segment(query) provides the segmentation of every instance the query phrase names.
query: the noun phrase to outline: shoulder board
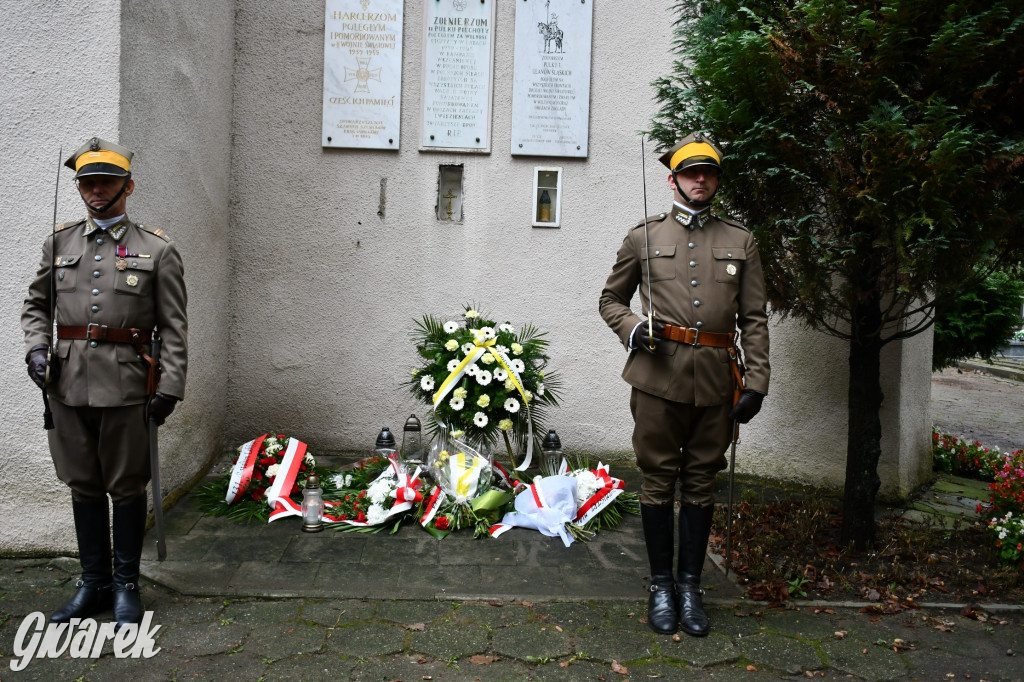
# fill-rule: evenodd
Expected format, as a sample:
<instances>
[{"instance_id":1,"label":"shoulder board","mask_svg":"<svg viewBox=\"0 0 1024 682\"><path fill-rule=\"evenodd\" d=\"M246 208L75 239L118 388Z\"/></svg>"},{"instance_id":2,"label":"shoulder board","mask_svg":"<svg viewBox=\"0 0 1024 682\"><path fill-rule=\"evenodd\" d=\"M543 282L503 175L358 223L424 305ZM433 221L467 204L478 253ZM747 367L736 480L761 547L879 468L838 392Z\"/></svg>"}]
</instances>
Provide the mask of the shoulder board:
<instances>
[{"instance_id":1,"label":"shoulder board","mask_svg":"<svg viewBox=\"0 0 1024 682\"><path fill-rule=\"evenodd\" d=\"M154 235L162 239L167 242L171 242L170 238L165 231L159 228L153 228L147 227L142 224L137 224L138 228L149 233Z\"/></svg>"},{"instance_id":2,"label":"shoulder board","mask_svg":"<svg viewBox=\"0 0 1024 682\"><path fill-rule=\"evenodd\" d=\"M731 218L726 217L716 214L715 216L718 220L727 224L745 231L749 231L749 229L739 222Z\"/></svg>"},{"instance_id":3,"label":"shoulder board","mask_svg":"<svg viewBox=\"0 0 1024 682\"><path fill-rule=\"evenodd\" d=\"M58 232L68 228L80 225L86 222L85 218L74 221L70 221L54 226L54 231Z\"/></svg>"},{"instance_id":4,"label":"shoulder board","mask_svg":"<svg viewBox=\"0 0 1024 682\"><path fill-rule=\"evenodd\" d=\"M664 220L668 217L668 213L661 213L646 217L646 221L641 220L635 227L631 229L641 228L646 224L650 225L651 223L660 222Z\"/></svg>"}]
</instances>

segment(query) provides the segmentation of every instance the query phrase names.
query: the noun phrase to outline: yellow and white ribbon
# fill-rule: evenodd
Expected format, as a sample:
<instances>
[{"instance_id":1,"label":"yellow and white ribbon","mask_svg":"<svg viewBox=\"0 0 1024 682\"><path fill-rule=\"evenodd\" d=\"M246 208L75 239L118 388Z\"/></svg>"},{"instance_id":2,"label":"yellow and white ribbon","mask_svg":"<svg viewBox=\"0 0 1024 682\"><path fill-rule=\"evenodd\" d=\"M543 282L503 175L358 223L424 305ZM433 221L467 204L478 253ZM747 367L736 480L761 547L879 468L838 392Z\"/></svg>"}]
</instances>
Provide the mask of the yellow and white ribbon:
<instances>
[{"instance_id":1,"label":"yellow and white ribbon","mask_svg":"<svg viewBox=\"0 0 1024 682\"><path fill-rule=\"evenodd\" d=\"M504 352L496 347L497 339L485 339L475 330L471 330L474 338L474 347L439 386L433 397L433 406L435 410L448 394L455 388L470 366L474 366L485 353L489 353L501 367L507 371L510 379L522 398L523 404L526 411L528 432L526 441L527 449L522 464L514 470L523 471L528 468L532 460L533 436L529 402L519 374L514 368L511 361Z\"/></svg>"}]
</instances>

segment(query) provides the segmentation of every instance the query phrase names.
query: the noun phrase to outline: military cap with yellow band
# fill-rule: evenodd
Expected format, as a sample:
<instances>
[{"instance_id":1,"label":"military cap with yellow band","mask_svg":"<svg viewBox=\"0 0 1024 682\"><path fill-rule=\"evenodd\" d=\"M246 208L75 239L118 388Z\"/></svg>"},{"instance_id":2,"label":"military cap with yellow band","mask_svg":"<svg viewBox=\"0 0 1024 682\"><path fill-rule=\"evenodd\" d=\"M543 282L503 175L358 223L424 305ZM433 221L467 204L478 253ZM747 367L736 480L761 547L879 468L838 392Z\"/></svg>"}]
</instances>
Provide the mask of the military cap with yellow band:
<instances>
[{"instance_id":1,"label":"military cap with yellow band","mask_svg":"<svg viewBox=\"0 0 1024 682\"><path fill-rule=\"evenodd\" d=\"M130 164L134 153L122 146L94 136L65 161L66 166L76 171L75 178L93 175L108 175L122 177L130 176Z\"/></svg>"},{"instance_id":2,"label":"military cap with yellow band","mask_svg":"<svg viewBox=\"0 0 1024 682\"><path fill-rule=\"evenodd\" d=\"M721 170L722 151L711 139L701 133L697 132L687 136L664 154L659 159L668 169L674 173L695 165L709 165Z\"/></svg>"}]
</instances>

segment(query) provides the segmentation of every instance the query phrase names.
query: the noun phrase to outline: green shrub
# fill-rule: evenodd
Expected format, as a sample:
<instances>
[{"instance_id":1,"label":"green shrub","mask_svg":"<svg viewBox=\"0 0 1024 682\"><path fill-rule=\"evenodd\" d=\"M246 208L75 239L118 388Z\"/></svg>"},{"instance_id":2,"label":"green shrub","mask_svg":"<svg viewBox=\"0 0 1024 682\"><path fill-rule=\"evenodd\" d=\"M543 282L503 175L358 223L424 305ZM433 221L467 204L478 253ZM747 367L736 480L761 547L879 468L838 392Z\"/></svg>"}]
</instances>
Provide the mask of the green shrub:
<instances>
[{"instance_id":1,"label":"green shrub","mask_svg":"<svg viewBox=\"0 0 1024 682\"><path fill-rule=\"evenodd\" d=\"M986 359L992 357L999 348L1007 343L1021 323L1020 315L1021 299L1024 294L1024 282L1017 267L1006 270L997 270L966 290L960 298L939 307L936 319L933 352L933 369L937 370L954 365L959 361L978 355Z\"/></svg>"}]
</instances>

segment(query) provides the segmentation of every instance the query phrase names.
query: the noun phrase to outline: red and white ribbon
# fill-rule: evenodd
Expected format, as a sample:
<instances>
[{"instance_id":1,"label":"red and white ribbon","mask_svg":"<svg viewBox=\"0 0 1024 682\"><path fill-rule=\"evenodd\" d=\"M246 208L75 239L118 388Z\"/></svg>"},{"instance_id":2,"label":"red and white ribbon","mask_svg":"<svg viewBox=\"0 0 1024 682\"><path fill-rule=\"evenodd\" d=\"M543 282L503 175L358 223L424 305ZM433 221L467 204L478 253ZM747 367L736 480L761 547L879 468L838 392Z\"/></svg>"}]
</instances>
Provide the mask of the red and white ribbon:
<instances>
[{"instance_id":1,"label":"red and white ribbon","mask_svg":"<svg viewBox=\"0 0 1024 682\"><path fill-rule=\"evenodd\" d=\"M440 486L435 486L432 490L425 506L425 510L420 520L421 525L425 526L431 522L444 502L446 501L447 497Z\"/></svg>"},{"instance_id":2,"label":"red and white ribbon","mask_svg":"<svg viewBox=\"0 0 1024 682\"><path fill-rule=\"evenodd\" d=\"M301 515L301 507L290 498L291 492L300 467L306 455L307 445L295 438L290 438L285 453L279 466L278 472L266 495L268 505L273 508L269 518L269 522L288 516Z\"/></svg>"},{"instance_id":3,"label":"red and white ribbon","mask_svg":"<svg viewBox=\"0 0 1024 682\"><path fill-rule=\"evenodd\" d=\"M395 477L396 483L395 488L390 494L395 498L395 502L384 519L376 524L372 524L368 522L349 519L342 520L325 515L325 519L335 522L339 522L354 526L367 527L384 523L389 519L412 508L416 502L422 501L422 495L415 485L420 482L419 476L420 470L418 466L411 476L406 473L399 463L397 455L389 456L390 468L386 469L375 479L374 483L386 477Z\"/></svg>"},{"instance_id":4,"label":"red and white ribbon","mask_svg":"<svg viewBox=\"0 0 1024 682\"><path fill-rule=\"evenodd\" d=\"M581 505L574 521L579 525L584 525L602 511L620 494L624 491L625 482L609 475L608 466L599 462L597 467L591 470L604 485Z\"/></svg>"},{"instance_id":5,"label":"red and white ribbon","mask_svg":"<svg viewBox=\"0 0 1024 682\"><path fill-rule=\"evenodd\" d=\"M244 444L240 449L239 454L233 467L225 499L228 504L232 504L242 496L247 491L252 475L255 463L264 441L269 434L263 434L257 438Z\"/></svg>"}]
</instances>

